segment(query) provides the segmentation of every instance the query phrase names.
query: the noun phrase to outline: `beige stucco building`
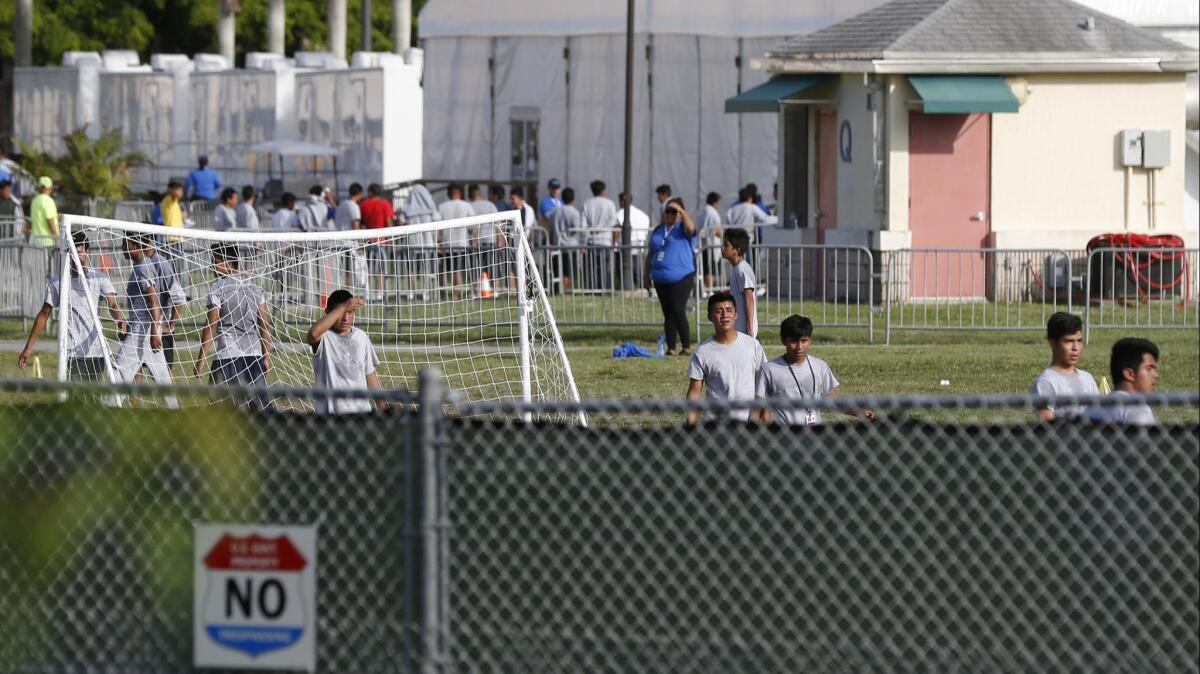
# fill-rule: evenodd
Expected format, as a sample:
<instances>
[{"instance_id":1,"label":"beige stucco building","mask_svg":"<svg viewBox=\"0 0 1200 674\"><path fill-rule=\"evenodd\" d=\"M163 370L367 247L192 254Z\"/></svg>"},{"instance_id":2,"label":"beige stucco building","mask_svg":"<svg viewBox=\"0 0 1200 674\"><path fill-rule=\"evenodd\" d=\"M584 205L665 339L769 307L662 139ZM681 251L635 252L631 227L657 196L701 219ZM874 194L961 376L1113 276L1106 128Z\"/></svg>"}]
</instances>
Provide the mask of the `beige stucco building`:
<instances>
[{"instance_id":1,"label":"beige stucco building","mask_svg":"<svg viewBox=\"0 0 1200 674\"><path fill-rule=\"evenodd\" d=\"M1197 52L1119 20L1062 0L897 0L826 29L794 39L754 63L773 75L772 90L748 92L728 102L728 111L766 110L763 93L771 95L780 120L780 220L798 229L775 231L780 240L863 246L879 251L913 248L1081 249L1095 235L1118 232L1180 235L1190 247L1200 245L1200 237L1185 221L1185 182L1187 73L1197 69ZM1127 166L1125 141L1145 131L1151 148Z\"/></svg>"}]
</instances>

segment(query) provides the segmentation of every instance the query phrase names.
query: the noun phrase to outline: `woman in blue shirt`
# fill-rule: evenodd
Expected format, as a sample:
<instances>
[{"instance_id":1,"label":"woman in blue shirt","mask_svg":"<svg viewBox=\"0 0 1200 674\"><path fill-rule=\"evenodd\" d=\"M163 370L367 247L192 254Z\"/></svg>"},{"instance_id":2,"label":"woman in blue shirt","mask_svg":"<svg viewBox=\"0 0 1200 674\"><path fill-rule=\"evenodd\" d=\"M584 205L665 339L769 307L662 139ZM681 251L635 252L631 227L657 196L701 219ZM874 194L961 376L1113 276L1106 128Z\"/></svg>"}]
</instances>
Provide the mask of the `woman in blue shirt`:
<instances>
[{"instance_id":1,"label":"woman in blue shirt","mask_svg":"<svg viewBox=\"0 0 1200 674\"><path fill-rule=\"evenodd\" d=\"M691 339L687 309L688 301L693 292L696 272L694 250L697 231L695 223L685 209L682 199L677 197L669 200L664 206L662 221L653 231L648 240L649 253L644 274L646 287L652 283L657 292L664 318L664 332L669 355L674 355L678 336L682 346L681 355L689 354Z\"/></svg>"}]
</instances>

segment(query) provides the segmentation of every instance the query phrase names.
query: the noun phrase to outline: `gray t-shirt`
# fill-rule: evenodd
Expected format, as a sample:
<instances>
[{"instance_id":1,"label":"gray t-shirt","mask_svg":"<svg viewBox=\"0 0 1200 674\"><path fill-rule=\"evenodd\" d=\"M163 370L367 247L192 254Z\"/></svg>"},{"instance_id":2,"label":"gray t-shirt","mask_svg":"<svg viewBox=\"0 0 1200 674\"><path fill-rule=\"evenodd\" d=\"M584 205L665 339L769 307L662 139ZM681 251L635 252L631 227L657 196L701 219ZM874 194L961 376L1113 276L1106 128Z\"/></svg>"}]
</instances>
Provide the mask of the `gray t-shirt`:
<instances>
[{"instance_id":1,"label":"gray t-shirt","mask_svg":"<svg viewBox=\"0 0 1200 674\"><path fill-rule=\"evenodd\" d=\"M69 302L68 338L72 345L71 353L73 358L96 358L103 357L103 347L96 326L96 306L88 298L88 292L80 278L72 276L71 281L71 292ZM86 277L95 301L99 304L106 295L115 295L115 289L108 276L102 273L87 271ZM60 277L54 277L48 280L44 303L54 308L58 308L61 288Z\"/></svg>"},{"instance_id":2,"label":"gray t-shirt","mask_svg":"<svg viewBox=\"0 0 1200 674\"><path fill-rule=\"evenodd\" d=\"M757 224L761 224L767 222L767 216L756 204L744 202L740 202L731 207L727 214L727 224L737 226L749 227Z\"/></svg>"},{"instance_id":3,"label":"gray t-shirt","mask_svg":"<svg viewBox=\"0 0 1200 674\"><path fill-rule=\"evenodd\" d=\"M481 199L469 202L474 215L484 215L497 213L498 211L494 203L484 199Z\"/></svg>"},{"instance_id":4,"label":"gray t-shirt","mask_svg":"<svg viewBox=\"0 0 1200 674\"><path fill-rule=\"evenodd\" d=\"M617 214L617 210L614 202L606 197L597 197L589 199L582 204L581 215L587 229L598 230L590 234L588 242L592 245L613 245L613 229L622 223Z\"/></svg>"},{"instance_id":5,"label":"gray t-shirt","mask_svg":"<svg viewBox=\"0 0 1200 674\"><path fill-rule=\"evenodd\" d=\"M1095 380L1090 373L1077 368L1074 374L1063 373L1051 367L1044 370L1037 378L1031 387L1031 395L1038 396L1088 395L1099 395L1099 390ZM1067 419L1079 417L1083 412L1083 408L1078 405L1050 405L1046 408L1055 413L1056 419Z\"/></svg>"},{"instance_id":6,"label":"gray t-shirt","mask_svg":"<svg viewBox=\"0 0 1200 674\"><path fill-rule=\"evenodd\" d=\"M442 221L473 217L476 213L471 205L460 199L454 199L441 203L438 208ZM444 245L451 247L467 247L472 243L470 239L471 230L475 227L453 227L441 231L441 238Z\"/></svg>"},{"instance_id":7,"label":"gray t-shirt","mask_svg":"<svg viewBox=\"0 0 1200 674\"><path fill-rule=\"evenodd\" d=\"M756 338L757 328L757 320L751 321L747 312L746 301L744 295L745 290L753 290L757 287L755 274L749 263L744 260L732 266L730 280L730 291L733 296L737 313L735 329ZM749 330L752 322L754 330Z\"/></svg>"},{"instance_id":8,"label":"gray t-shirt","mask_svg":"<svg viewBox=\"0 0 1200 674\"><path fill-rule=\"evenodd\" d=\"M235 209L226 206L222 204L218 204L214 210L214 229L218 231L227 231L237 226L237 215Z\"/></svg>"},{"instance_id":9,"label":"gray t-shirt","mask_svg":"<svg viewBox=\"0 0 1200 674\"><path fill-rule=\"evenodd\" d=\"M316 346L312 360L316 387L321 388L358 390L367 389L366 376L376 371L379 361L367 333L353 326L348 335L342 335L331 329L325 332ZM369 412L375 409L370 399L317 400L317 412L325 414L343 414Z\"/></svg>"},{"instance_id":10,"label":"gray t-shirt","mask_svg":"<svg viewBox=\"0 0 1200 674\"><path fill-rule=\"evenodd\" d=\"M265 301L263 291L256 285L242 278L230 276L222 276L209 287L207 307L217 308L219 316L216 331L214 359L221 360L242 357L259 357L263 356L261 339L258 333L258 321L259 308Z\"/></svg>"},{"instance_id":11,"label":"gray t-shirt","mask_svg":"<svg viewBox=\"0 0 1200 674\"><path fill-rule=\"evenodd\" d=\"M688 379L704 381L705 397L709 400L752 400L756 398L765 358L763 349L757 340L739 332L731 344L722 344L710 338L697 347L692 357L688 371ZM730 417L744 421L749 419L750 410L731 411Z\"/></svg>"},{"instance_id":12,"label":"gray t-shirt","mask_svg":"<svg viewBox=\"0 0 1200 674\"><path fill-rule=\"evenodd\" d=\"M159 249L150 259L154 266L156 274L155 287L159 294L160 308L164 325L170 321L171 307L186 304L187 300L186 292L178 281L178 276L175 271L173 263L167 258L167 254Z\"/></svg>"},{"instance_id":13,"label":"gray t-shirt","mask_svg":"<svg viewBox=\"0 0 1200 674\"><path fill-rule=\"evenodd\" d=\"M346 199L338 206L335 216L335 225L336 229L345 231L352 230L354 221L359 221L361 227L361 210L358 203L350 199Z\"/></svg>"},{"instance_id":14,"label":"gray t-shirt","mask_svg":"<svg viewBox=\"0 0 1200 674\"><path fill-rule=\"evenodd\" d=\"M722 222L718 210L711 205L706 204L704 208L701 212L697 224L698 230L702 237L702 241L705 245L710 244L721 244L721 238L716 232L721 226Z\"/></svg>"},{"instance_id":15,"label":"gray t-shirt","mask_svg":"<svg viewBox=\"0 0 1200 674\"><path fill-rule=\"evenodd\" d=\"M759 393L764 397L785 397L797 399L821 399L840 386L826 361L810 355L801 362L793 365L788 363L784 355L765 364L763 368L762 383ZM774 416L781 423L789 425L817 425L822 423L822 417L819 410L792 407L773 409Z\"/></svg>"},{"instance_id":16,"label":"gray t-shirt","mask_svg":"<svg viewBox=\"0 0 1200 674\"><path fill-rule=\"evenodd\" d=\"M572 204L567 204L557 207L549 213L547 218L551 234L557 246L572 246L577 245L574 231L582 229L583 225L582 213Z\"/></svg>"},{"instance_id":17,"label":"gray t-shirt","mask_svg":"<svg viewBox=\"0 0 1200 674\"><path fill-rule=\"evenodd\" d=\"M243 202L238 205L236 209L236 224L238 228L247 229L259 229L260 225L260 221L255 207L251 204Z\"/></svg>"},{"instance_id":18,"label":"gray t-shirt","mask_svg":"<svg viewBox=\"0 0 1200 674\"><path fill-rule=\"evenodd\" d=\"M1120 425L1147 426L1157 425L1157 421L1149 405L1142 403L1131 405L1095 406L1088 407L1084 414L1089 420L1102 423L1112 423ZM1129 392L1121 391L1114 391L1111 396L1130 396Z\"/></svg>"},{"instance_id":19,"label":"gray t-shirt","mask_svg":"<svg viewBox=\"0 0 1200 674\"><path fill-rule=\"evenodd\" d=\"M143 257L142 261L133 265L126 289L126 294L130 310L129 320L132 328L148 330L152 322L152 315L146 290L158 284L158 270L151 258Z\"/></svg>"}]
</instances>

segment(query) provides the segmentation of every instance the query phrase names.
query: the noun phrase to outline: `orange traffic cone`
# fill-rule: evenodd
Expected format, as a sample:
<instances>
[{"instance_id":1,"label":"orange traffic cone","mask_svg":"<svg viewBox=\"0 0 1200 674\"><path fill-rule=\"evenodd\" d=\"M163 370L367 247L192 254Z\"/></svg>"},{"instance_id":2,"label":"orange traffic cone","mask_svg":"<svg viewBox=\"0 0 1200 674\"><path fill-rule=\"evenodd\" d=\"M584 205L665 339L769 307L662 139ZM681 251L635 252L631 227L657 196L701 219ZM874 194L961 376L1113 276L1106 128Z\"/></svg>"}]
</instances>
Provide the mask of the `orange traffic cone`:
<instances>
[{"instance_id":1,"label":"orange traffic cone","mask_svg":"<svg viewBox=\"0 0 1200 674\"><path fill-rule=\"evenodd\" d=\"M483 270L479 283L479 297L482 299L490 299L494 297L493 289L487 272Z\"/></svg>"}]
</instances>

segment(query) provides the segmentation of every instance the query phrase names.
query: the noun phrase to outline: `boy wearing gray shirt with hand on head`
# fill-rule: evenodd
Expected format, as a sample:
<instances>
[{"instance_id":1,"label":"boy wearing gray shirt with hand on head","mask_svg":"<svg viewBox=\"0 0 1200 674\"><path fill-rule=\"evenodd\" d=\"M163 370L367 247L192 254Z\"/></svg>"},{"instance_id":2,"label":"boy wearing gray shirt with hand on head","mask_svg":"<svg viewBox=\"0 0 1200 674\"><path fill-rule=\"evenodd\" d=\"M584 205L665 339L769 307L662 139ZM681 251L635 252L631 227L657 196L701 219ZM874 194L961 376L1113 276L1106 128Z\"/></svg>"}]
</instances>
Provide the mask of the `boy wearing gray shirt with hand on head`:
<instances>
[{"instance_id":1,"label":"boy wearing gray shirt with hand on head","mask_svg":"<svg viewBox=\"0 0 1200 674\"><path fill-rule=\"evenodd\" d=\"M353 326L355 312L365 306L363 299L354 297L348 290L340 289L330 294L326 303L326 315L310 328L306 338L313 351L312 360L316 387L330 389L368 389L379 390L381 386L376 371L379 361L369 338L365 332ZM370 412L376 407L369 398L340 398L317 400L317 412L325 414L346 414ZM384 402L380 400L377 408L384 409Z\"/></svg>"}]
</instances>

